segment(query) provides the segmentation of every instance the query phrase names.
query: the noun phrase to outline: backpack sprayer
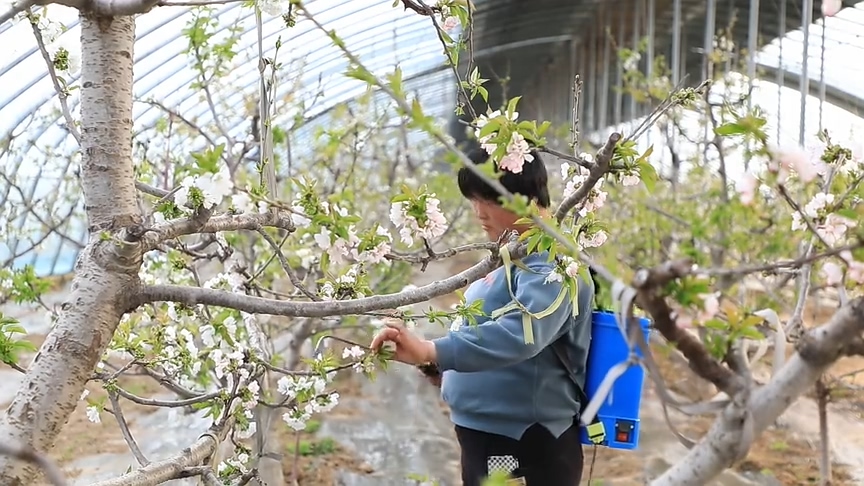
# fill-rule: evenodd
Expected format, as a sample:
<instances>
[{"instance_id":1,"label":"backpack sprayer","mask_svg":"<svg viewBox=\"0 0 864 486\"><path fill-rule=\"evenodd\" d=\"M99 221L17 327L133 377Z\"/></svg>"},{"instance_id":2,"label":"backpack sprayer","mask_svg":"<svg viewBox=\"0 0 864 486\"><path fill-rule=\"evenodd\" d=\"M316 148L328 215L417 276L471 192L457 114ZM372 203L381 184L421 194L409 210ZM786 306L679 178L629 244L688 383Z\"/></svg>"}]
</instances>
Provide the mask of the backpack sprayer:
<instances>
[{"instance_id":1,"label":"backpack sprayer","mask_svg":"<svg viewBox=\"0 0 864 486\"><path fill-rule=\"evenodd\" d=\"M616 315L610 312L593 311L591 322L591 340L586 367L585 390L579 385L568 356L566 345L563 340L556 341L552 347L576 387L581 406L580 416L584 413L589 403L589 398L597 395L608 375L614 380L599 408L581 430L581 442L586 445L601 445L614 449L633 450L638 446L642 392L644 381L644 371L641 366L627 366L630 355L630 349L617 323ZM650 325L650 320L643 318L639 318L640 327L647 342ZM613 377L623 366L627 367L620 376ZM641 352L637 347L635 351L636 356L641 357Z\"/></svg>"}]
</instances>

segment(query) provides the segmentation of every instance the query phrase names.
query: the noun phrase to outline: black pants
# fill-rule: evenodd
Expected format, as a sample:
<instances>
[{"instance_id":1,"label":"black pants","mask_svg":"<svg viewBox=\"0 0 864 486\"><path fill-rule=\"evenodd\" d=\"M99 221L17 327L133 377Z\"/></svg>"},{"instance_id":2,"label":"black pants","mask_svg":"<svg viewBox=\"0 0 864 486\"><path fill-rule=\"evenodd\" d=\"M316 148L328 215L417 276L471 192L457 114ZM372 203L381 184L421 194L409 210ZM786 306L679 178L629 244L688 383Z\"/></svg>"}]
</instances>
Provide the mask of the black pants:
<instances>
[{"instance_id":1,"label":"black pants","mask_svg":"<svg viewBox=\"0 0 864 486\"><path fill-rule=\"evenodd\" d=\"M518 441L508 437L455 426L456 432L461 449L462 480L464 486L480 486L485 478L494 470L502 466L507 470L515 469L510 475L515 478L524 477L528 486L578 486L581 480L583 465L583 450L577 421L557 439L542 425L536 424L529 428Z\"/></svg>"}]
</instances>

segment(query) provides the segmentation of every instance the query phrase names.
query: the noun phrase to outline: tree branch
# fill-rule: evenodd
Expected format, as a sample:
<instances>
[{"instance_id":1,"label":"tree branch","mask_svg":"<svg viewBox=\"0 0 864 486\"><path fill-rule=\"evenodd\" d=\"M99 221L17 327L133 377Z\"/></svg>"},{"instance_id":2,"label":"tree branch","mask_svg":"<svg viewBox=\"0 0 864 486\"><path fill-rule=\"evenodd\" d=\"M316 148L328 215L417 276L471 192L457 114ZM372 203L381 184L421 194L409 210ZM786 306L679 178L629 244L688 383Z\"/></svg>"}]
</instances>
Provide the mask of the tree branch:
<instances>
[{"instance_id":1,"label":"tree branch","mask_svg":"<svg viewBox=\"0 0 864 486\"><path fill-rule=\"evenodd\" d=\"M96 483L90 486L126 486L130 485L143 486L157 485L182 476L186 470L200 464L215 452L219 442L220 433L224 426L218 428L214 426L206 433L200 436L194 444L177 455L161 461L155 462L117 478Z\"/></svg>"},{"instance_id":2,"label":"tree branch","mask_svg":"<svg viewBox=\"0 0 864 486\"><path fill-rule=\"evenodd\" d=\"M279 228L293 233L295 228L290 214L283 212L269 212L265 213L244 213L235 215L227 214L212 217L202 225L193 218L178 219L154 226L153 228L142 230L143 235L141 237L144 244L145 251L153 250L164 241L192 234L213 233L228 231L246 230L255 231L266 226Z\"/></svg>"},{"instance_id":3,"label":"tree branch","mask_svg":"<svg viewBox=\"0 0 864 486\"><path fill-rule=\"evenodd\" d=\"M152 196L156 197L163 198L167 196L172 192L170 191L155 187L139 181L136 181L135 185L138 190Z\"/></svg>"},{"instance_id":4,"label":"tree branch","mask_svg":"<svg viewBox=\"0 0 864 486\"><path fill-rule=\"evenodd\" d=\"M116 393L109 391L108 395L111 405L111 412L114 415L123 436L133 455L141 466L147 466L150 462L143 453L134 438L129 428L124 416Z\"/></svg>"},{"instance_id":5,"label":"tree branch","mask_svg":"<svg viewBox=\"0 0 864 486\"><path fill-rule=\"evenodd\" d=\"M20 13L25 11L34 6L39 4L40 2L33 0L20 0L12 4L12 8L8 11L0 14L0 25L8 21Z\"/></svg>"},{"instance_id":6,"label":"tree branch","mask_svg":"<svg viewBox=\"0 0 864 486\"><path fill-rule=\"evenodd\" d=\"M698 338L675 323L671 316L672 310L666 302L662 292L663 287L672 280L689 274L692 266L688 260L675 260L650 270L646 269L640 270L634 278L634 285L638 292L636 299L637 304L651 315L657 328L667 341L676 346L687 359L690 368L700 376L709 381L732 398L745 386L741 378L713 358Z\"/></svg>"},{"instance_id":7,"label":"tree branch","mask_svg":"<svg viewBox=\"0 0 864 486\"><path fill-rule=\"evenodd\" d=\"M135 307L151 302L170 301L183 303L191 306L202 304L231 308L251 313L299 317L319 317L358 314L381 309L392 309L418 303L453 292L484 276L498 266L499 260L496 252L468 269L450 277L421 287L393 294L386 294L357 299L333 301L307 302L289 302L263 298L217 290L171 285L144 286L134 301ZM514 259L524 256L524 245L512 242L509 248Z\"/></svg>"},{"instance_id":8,"label":"tree branch","mask_svg":"<svg viewBox=\"0 0 864 486\"><path fill-rule=\"evenodd\" d=\"M578 189L561 203L555 212L555 218L559 221L563 220L567 213L586 198L599 180L609 172L615 147L622 137L622 134L616 132L611 134L602 148L598 151L594 167L590 168L588 177Z\"/></svg>"},{"instance_id":9,"label":"tree branch","mask_svg":"<svg viewBox=\"0 0 864 486\"><path fill-rule=\"evenodd\" d=\"M839 310L828 323L808 332L799 345L798 351L778 373L764 386L754 391L749 408L753 415L754 434L760 434L801 395L814 386L816 381L843 353L848 340L864 331L864 298L856 298ZM730 431L719 421L700 443L691 449L686 456L660 477L652 482L652 486L673 486L683 484L706 484L724 469L734 463L735 447L723 447L723 435Z\"/></svg>"}]
</instances>

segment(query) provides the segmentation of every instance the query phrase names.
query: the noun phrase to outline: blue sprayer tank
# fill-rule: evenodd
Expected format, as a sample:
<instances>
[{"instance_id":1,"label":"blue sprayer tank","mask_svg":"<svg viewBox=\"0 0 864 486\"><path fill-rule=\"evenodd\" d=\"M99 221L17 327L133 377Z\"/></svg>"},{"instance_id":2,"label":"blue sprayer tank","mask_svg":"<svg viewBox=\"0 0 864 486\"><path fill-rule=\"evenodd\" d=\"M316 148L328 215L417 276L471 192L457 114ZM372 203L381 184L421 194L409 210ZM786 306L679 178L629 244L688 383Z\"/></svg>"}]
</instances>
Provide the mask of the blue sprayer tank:
<instances>
[{"instance_id":1,"label":"blue sprayer tank","mask_svg":"<svg viewBox=\"0 0 864 486\"><path fill-rule=\"evenodd\" d=\"M644 379L644 369L636 363L617 379L598 411L598 417L603 422L607 438L601 445L615 449L634 450L638 445L640 422L639 417ZM629 355L628 345L617 324L616 316L612 313L596 310L592 315L592 338L587 361L585 393L591 400L611 367L627 359ZM649 331L650 321L644 318L638 318L647 343ZM588 445L596 445L588 439L586 430L582 426L581 435L581 443ZM637 347L636 352L641 357L641 352Z\"/></svg>"}]
</instances>

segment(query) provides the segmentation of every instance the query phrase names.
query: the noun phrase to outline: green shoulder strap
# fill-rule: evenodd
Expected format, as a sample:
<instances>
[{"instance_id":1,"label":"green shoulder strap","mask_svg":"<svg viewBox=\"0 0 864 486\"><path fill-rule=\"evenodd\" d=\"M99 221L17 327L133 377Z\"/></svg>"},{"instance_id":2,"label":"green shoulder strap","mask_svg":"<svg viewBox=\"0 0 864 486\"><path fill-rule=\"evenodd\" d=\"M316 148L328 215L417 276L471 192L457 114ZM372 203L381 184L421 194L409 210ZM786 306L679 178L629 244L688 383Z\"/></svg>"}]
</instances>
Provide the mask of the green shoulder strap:
<instances>
[{"instance_id":1,"label":"green shoulder strap","mask_svg":"<svg viewBox=\"0 0 864 486\"><path fill-rule=\"evenodd\" d=\"M502 259L508 291L512 300L511 302L503 307L492 312L491 317L495 319L508 312L519 309L522 314L523 332L525 344L534 344L533 325L533 319L541 319L550 315L558 309L568 295L568 286L563 285L556 298L548 308L537 313L532 313L522 304L518 301L513 290L511 265L514 265L521 269L534 273L539 273L527 267L523 262L519 261L514 262L511 257L508 248L505 246L500 249L500 255ZM574 315L578 313L576 300L574 300Z\"/></svg>"}]
</instances>

